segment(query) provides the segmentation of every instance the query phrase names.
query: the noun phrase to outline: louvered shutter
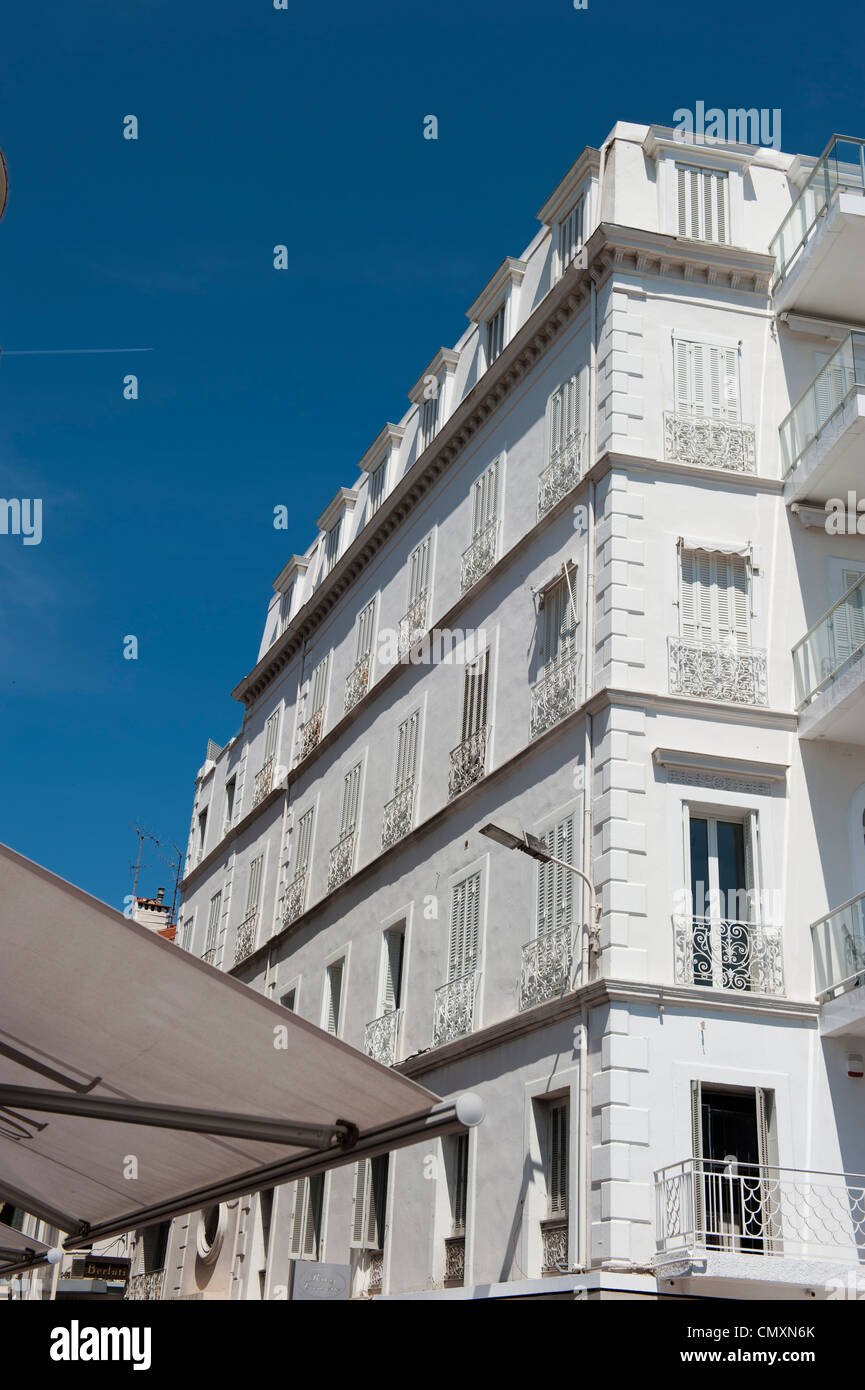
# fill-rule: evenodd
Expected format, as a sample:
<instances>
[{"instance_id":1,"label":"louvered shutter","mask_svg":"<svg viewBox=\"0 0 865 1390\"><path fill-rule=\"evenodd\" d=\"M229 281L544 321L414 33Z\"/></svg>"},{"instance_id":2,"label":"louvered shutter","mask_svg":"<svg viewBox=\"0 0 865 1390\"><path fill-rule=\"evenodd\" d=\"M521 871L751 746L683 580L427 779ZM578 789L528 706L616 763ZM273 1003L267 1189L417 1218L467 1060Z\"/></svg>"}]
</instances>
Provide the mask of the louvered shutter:
<instances>
[{"instance_id":1,"label":"louvered shutter","mask_svg":"<svg viewBox=\"0 0 865 1390\"><path fill-rule=\"evenodd\" d=\"M676 411L684 413L692 413L693 405L691 351L692 345L685 340L675 339L674 345L675 388L676 396Z\"/></svg>"},{"instance_id":2,"label":"louvered shutter","mask_svg":"<svg viewBox=\"0 0 865 1390\"><path fill-rule=\"evenodd\" d=\"M215 950L217 941L222 894L221 890L210 899L207 935L205 949L205 955Z\"/></svg>"},{"instance_id":3,"label":"louvered shutter","mask_svg":"<svg viewBox=\"0 0 865 1390\"><path fill-rule=\"evenodd\" d=\"M332 569L339 557L340 542L342 521L340 520L331 529L327 534L326 541L326 573Z\"/></svg>"},{"instance_id":4,"label":"louvered shutter","mask_svg":"<svg viewBox=\"0 0 865 1390\"><path fill-rule=\"evenodd\" d=\"M318 664L314 669L311 683L310 702L310 718L324 705L329 657L329 653Z\"/></svg>"},{"instance_id":5,"label":"louvered shutter","mask_svg":"<svg viewBox=\"0 0 865 1390\"><path fill-rule=\"evenodd\" d=\"M273 712L267 720L265 732L265 743L264 764L273 758L276 752L278 740L279 716L279 710Z\"/></svg>"},{"instance_id":6,"label":"louvered shutter","mask_svg":"<svg viewBox=\"0 0 865 1390\"><path fill-rule=\"evenodd\" d=\"M430 538L428 536L411 554L409 558L409 605L415 602L428 588L429 573Z\"/></svg>"},{"instance_id":7,"label":"louvered shutter","mask_svg":"<svg viewBox=\"0 0 865 1390\"><path fill-rule=\"evenodd\" d=\"M558 864L539 862L538 867L538 935L542 935L559 927L570 926L573 918L573 875ZM573 863L574 841L574 821L571 815L541 837L549 852L567 863Z\"/></svg>"},{"instance_id":8,"label":"louvered shutter","mask_svg":"<svg viewBox=\"0 0 865 1390\"><path fill-rule=\"evenodd\" d=\"M290 1253L292 1257L300 1258L303 1253L304 1238L309 1200L309 1179L303 1179L295 1183L295 1198L291 1232Z\"/></svg>"},{"instance_id":9,"label":"louvered shutter","mask_svg":"<svg viewBox=\"0 0 865 1390\"><path fill-rule=\"evenodd\" d=\"M760 861L758 816L756 812L750 812L745 816L744 832L745 874L749 921L755 924L760 922Z\"/></svg>"},{"instance_id":10,"label":"louvered shutter","mask_svg":"<svg viewBox=\"0 0 865 1390\"><path fill-rule=\"evenodd\" d=\"M831 646L830 653L830 665L834 668L842 664L865 643L865 585L860 585L846 600L837 605L829 621ZM842 573L843 590L845 594L862 580L865 572L845 569Z\"/></svg>"},{"instance_id":11,"label":"louvered shutter","mask_svg":"<svg viewBox=\"0 0 865 1390\"><path fill-rule=\"evenodd\" d=\"M712 555L711 560L717 609L717 619L712 624L712 638L740 650L748 649L750 630L750 591L748 567L744 556Z\"/></svg>"},{"instance_id":12,"label":"louvered shutter","mask_svg":"<svg viewBox=\"0 0 865 1390\"><path fill-rule=\"evenodd\" d=\"M337 1034L339 1025L343 976L343 962L341 961L328 967L326 977L327 990L326 1011L326 1031L333 1035Z\"/></svg>"},{"instance_id":13,"label":"louvered shutter","mask_svg":"<svg viewBox=\"0 0 865 1390\"><path fill-rule=\"evenodd\" d=\"M452 1138L453 1151L452 1225L454 1235L458 1235L464 1232L466 1223L468 1178L468 1134L463 1133Z\"/></svg>"},{"instance_id":14,"label":"louvered shutter","mask_svg":"<svg viewBox=\"0 0 865 1390\"><path fill-rule=\"evenodd\" d=\"M394 776L394 790L395 794L413 782L415 776L420 712L415 710L410 717L399 725L397 733L397 743Z\"/></svg>"},{"instance_id":15,"label":"louvered shutter","mask_svg":"<svg viewBox=\"0 0 865 1390\"><path fill-rule=\"evenodd\" d=\"M486 725L487 713L487 654L485 651L478 659L465 668L462 723L462 741L464 742Z\"/></svg>"},{"instance_id":16,"label":"louvered shutter","mask_svg":"<svg viewBox=\"0 0 865 1390\"><path fill-rule=\"evenodd\" d=\"M497 513L497 461L487 469L473 485L472 504L472 537L476 538L495 518Z\"/></svg>"},{"instance_id":17,"label":"louvered shutter","mask_svg":"<svg viewBox=\"0 0 865 1390\"><path fill-rule=\"evenodd\" d=\"M318 1258L318 1249L322 1211L324 1174L317 1174L305 1180L307 1189L302 1254L304 1258L314 1260Z\"/></svg>"},{"instance_id":18,"label":"louvered shutter","mask_svg":"<svg viewBox=\"0 0 865 1390\"><path fill-rule=\"evenodd\" d=\"M727 224L727 190L728 182L726 173L688 165L677 165L677 231L679 236L690 239L726 243L728 239Z\"/></svg>"},{"instance_id":19,"label":"louvered shutter","mask_svg":"<svg viewBox=\"0 0 865 1390\"><path fill-rule=\"evenodd\" d=\"M370 1160L363 1160L355 1165L352 1222L352 1230L351 1245L356 1248L363 1246L367 1222L369 1199L370 1175Z\"/></svg>"},{"instance_id":20,"label":"louvered shutter","mask_svg":"<svg viewBox=\"0 0 865 1390\"><path fill-rule=\"evenodd\" d=\"M369 1187L365 1241L367 1248L377 1251L383 1249L385 1225L388 1166L388 1155L383 1155L370 1160Z\"/></svg>"},{"instance_id":21,"label":"louvered shutter","mask_svg":"<svg viewBox=\"0 0 865 1390\"><path fill-rule=\"evenodd\" d=\"M700 1080L691 1080L690 1087L691 1114L692 1154L697 1163L696 1170L693 1176L692 1192L694 1208L694 1232L699 1241L703 1236L705 1225L705 1180L702 1170L703 1148L702 1107L702 1089ZM688 1215L685 1209L683 1220Z\"/></svg>"},{"instance_id":22,"label":"louvered shutter","mask_svg":"<svg viewBox=\"0 0 865 1390\"><path fill-rule=\"evenodd\" d=\"M248 916L257 910L259 905L263 862L263 856L258 856L250 865L249 872L245 916Z\"/></svg>"},{"instance_id":23,"label":"louvered shutter","mask_svg":"<svg viewBox=\"0 0 865 1390\"><path fill-rule=\"evenodd\" d=\"M399 1007L401 994L401 980L404 945L404 933L390 931L385 934L385 972L383 1006L383 1012L387 1013L392 1012Z\"/></svg>"},{"instance_id":24,"label":"louvered shutter","mask_svg":"<svg viewBox=\"0 0 865 1390\"><path fill-rule=\"evenodd\" d=\"M298 824L297 852L295 862L295 875L298 875L306 870L308 866L311 843L314 810L310 808L301 818Z\"/></svg>"},{"instance_id":25,"label":"louvered shutter","mask_svg":"<svg viewBox=\"0 0 865 1390\"><path fill-rule=\"evenodd\" d=\"M361 764L358 764L345 775L344 781L340 825L340 838L351 833L356 828L358 810Z\"/></svg>"},{"instance_id":26,"label":"louvered shutter","mask_svg":"<svg viewBox=\"0 0 865 1390\"><path fill-rule=\"evenodd\" d=\"M568 1116L569 1108L567 1102L551 1103L548 1112L549 1128L548 1142L549 1146L549 1214L552 1216L566 1214L568 1207Z\"/></svg>"},{"instance_id":27,"label":"louvered shutter","mask_svg":"<svg viewBox=\"0 0 865 1390\"><path fill-rule=\"evenodd\" d=\"M355 663L359 662L371 651L373 630L374 600L365 606L358 616L356 627L356 640Z\"/></svg>"},{"instance_id":28,"label":"louvered shutter","mask_svg":"<svg viewBox=\"0 0 865 1390\"><path fill-rule=\"evenodd\" d=\"M476 967L479 934L480 872L454 885L452 896L451 925L449 956L449 979L453 980L474 971Z\"/></svg>"}]
</instances>

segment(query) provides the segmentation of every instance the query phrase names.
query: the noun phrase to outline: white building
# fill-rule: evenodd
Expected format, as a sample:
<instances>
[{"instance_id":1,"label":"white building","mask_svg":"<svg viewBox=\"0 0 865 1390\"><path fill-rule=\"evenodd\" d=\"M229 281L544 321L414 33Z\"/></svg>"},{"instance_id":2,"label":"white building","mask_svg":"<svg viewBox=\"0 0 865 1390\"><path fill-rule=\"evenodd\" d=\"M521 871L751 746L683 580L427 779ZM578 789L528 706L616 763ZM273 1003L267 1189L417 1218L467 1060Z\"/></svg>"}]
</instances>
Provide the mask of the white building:
<instances>
[{"instance_id":1,"label":"white building","mask_svg":"<svg viewBox=\"0 0 865 1390\"><path fill-rule=\"evenodd\" d=\"M865 209L862 146L846 141L820 161L756 146L680 143L669 129L618 123L600 150L586 148L539 212L539 231L519 259L506 257L469 310L466 333L421 372L402 421L385 426L318 522L315 541L276 577L257 663L232 693L245 707L240 733L222 750L211 744L196 786L178 942L446 1096L477 1090L488 1117L468 1138L413 1149L175 1223L166 1258L163 1297L285 1298L296 1258L351 1266L354 1295L457 1297L533 1293L808 1298L849 1292L865 1252L865 1079L865 930L865 538L848 533L826 526L825 502L855 493L865 458ZM579 878L482 837L481 826L513 817L592 879L602 911L597 931Z\"/></svg>"}]
</instances>

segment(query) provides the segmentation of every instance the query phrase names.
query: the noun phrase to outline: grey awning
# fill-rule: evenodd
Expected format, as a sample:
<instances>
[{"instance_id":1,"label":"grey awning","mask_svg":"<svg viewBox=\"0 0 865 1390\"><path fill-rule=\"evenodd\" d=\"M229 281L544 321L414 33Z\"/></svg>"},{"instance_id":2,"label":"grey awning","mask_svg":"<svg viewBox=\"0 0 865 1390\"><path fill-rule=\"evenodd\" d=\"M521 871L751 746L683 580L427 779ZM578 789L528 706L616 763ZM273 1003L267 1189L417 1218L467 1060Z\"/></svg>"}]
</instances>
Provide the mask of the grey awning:
<instances>
[{"instance_id":1,"label":"grey awning","mask_svg":"<svg viewBox=\"0 0 865 1390\"><path fill-rule=\"evenodd\" d=\"M23 1260L44 1256L49 1248L46 1244L4 1223L0 1223L0 1277L10 1265L17 1265Z\"/></svg>"},{"instance_id":2,"label":"grey awning","mask_svg":"<svg viewBox=\"0 0 865 1390\"><path fill-rule=\"evenodd\" d=\"M0 848L0 1196L69 1233L68 1247L157 1221L221 1200L463 1128L479 1119L479 1102L441 1103L431 1092L350 1047L5 847Z\"/></svg>"}]
</instances>

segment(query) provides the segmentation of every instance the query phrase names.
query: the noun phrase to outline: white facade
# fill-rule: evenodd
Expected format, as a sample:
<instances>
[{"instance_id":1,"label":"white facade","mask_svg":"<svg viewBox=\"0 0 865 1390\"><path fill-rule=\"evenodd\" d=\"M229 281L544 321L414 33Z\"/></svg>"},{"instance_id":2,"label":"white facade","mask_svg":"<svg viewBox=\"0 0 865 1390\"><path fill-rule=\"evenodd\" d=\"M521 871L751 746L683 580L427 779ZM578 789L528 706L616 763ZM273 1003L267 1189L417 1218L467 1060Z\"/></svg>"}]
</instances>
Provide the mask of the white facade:
<instances>
[{"instance_id":1,"label":"white facade","mask_svg":"<svg viewBox=\"0 0 865 1390\"><path fill-rule=\"evenodd\" d=\"M816 162L757 147L681 145L668 130L619 123L600 150L586 149L541 211L539 233L518 259L507 257L469 311L470 328L421 373L402 421L386 426L319 522L317 539L277 577L256 665L232 693L245 705L241 731L223 750L211 745L197 783L177 941L444 1095L480 1092L488 1118L460 1150L454 1142L400 1151L364 1184L349 1165L299 1194L290 1186L225 1208L217 1241L204 1237L198 1215L173 1226L163 1297L285 1298L295 1257L351 1266L354 1295L457 1297L536 1292L606 1296L692 1292L728 1297L833 1297L865 1253L864 1081L855 1075L865 1021L858 976L865 968L861 899L818 929L818 980L810 927L865 890L865 684L860 627L865 538L826 530L823 503L857 486L865 381L850 332L865 321L863 278L837 285L851 250L865 251L865 200L854 169L813 215ZM481 826L510 815L590 875L602 909L597 933L580 882L482 837ZM790 410L808 391L818 418L810 434L803 413L778 433Z\"/></svg>"}]
</instances>

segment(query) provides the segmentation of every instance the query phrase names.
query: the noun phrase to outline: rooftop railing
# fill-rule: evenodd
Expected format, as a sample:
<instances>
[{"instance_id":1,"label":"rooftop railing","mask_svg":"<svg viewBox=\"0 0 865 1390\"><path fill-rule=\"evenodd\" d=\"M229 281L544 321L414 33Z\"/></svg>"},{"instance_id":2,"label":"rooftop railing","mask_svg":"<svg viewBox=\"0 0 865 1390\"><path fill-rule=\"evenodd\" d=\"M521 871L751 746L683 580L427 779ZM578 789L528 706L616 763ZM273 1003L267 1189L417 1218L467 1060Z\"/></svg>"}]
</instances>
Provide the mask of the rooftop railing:
<instances>
[{"instance_id":1,"label":"rooftop railing","mask_svg":"<svg viewBox=\"0 0 865 1390\"><path fill-rule=\"evenodd\" d=\"M801 193L785 218L770 245L770 252L775 258L776 266L772 290L784 279L812 234L814 227L838 189L865 194L865 141L859 138L835 135L811 173Z\"/></svg>"},{"instance_id":2,"label":"rooftop railing","mask_svg":"<svg viewBox=\"0 0 865 1390\"><path fill-rule=\"evenodd\" d=\"M785 478L790 473L811 443L818 438L830 420L844 403L852 390L858 386L865 386L865 333L852 331L840 344L780 426L780 444Z\"/></svg>"},{"instance_id":3,"label":"rooftop railing","mask_svg":"<svg viewBox=\"0 0 865 1390\"><path fill-rule=\"evenodd\" d=\"M815 964L816 989L818 996L827 996L848 990L865 978L865 893L857 896L811 925L812 944Z\"/></svg>"},{"instance_id":4,"label":"rooftop railing","mask_svg":"<svg viewBox=\"0 0 865 1390\"><path fill-rule=\"evenodd\" d=\"M865 650L865 575L863 575L808 632L792 650L797 709L804 708L856 657Z\"/></svg>"}]
</instances>

